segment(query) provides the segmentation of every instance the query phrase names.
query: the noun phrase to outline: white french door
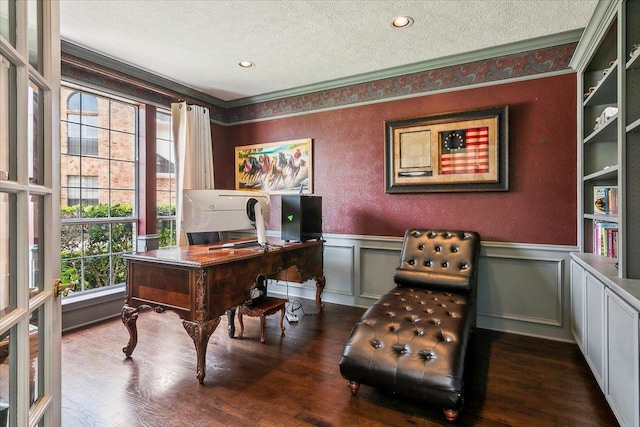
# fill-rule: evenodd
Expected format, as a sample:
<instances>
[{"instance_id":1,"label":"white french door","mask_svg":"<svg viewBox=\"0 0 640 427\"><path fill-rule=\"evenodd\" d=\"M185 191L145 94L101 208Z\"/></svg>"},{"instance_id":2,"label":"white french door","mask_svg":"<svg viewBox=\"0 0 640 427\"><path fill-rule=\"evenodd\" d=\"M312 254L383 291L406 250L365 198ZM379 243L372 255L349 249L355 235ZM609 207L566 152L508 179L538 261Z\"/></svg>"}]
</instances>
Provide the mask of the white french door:
<instances>
[{"instance_id":1,"label":"white french door","mask_svg":"<svg viewBox=\"0 0 640 427\"><path fill-rule=\"evenodd\" d=\"M60 270L59 190L59 107L60 69L59 7L58 0L0 0L0 426L37 426L52 427L61 425L60 406L61 393L60 366L61 311L55 282Z\"/></svg>"}]
</instances>

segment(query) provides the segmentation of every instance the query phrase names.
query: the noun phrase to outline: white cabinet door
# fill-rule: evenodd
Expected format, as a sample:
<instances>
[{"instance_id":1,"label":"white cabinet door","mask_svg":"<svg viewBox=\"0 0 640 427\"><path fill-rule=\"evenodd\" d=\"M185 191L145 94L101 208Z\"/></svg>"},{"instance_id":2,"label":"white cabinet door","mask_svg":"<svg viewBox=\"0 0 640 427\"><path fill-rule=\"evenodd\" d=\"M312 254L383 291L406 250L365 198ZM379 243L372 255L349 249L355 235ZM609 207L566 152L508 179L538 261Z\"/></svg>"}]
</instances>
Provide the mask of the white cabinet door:
<instances>
[{"instance_id":1,"label":"white cabinet door","mask_svg":"<svg viewBox=\"0 0 640 427\"><path fill-rule=\"evenodd\" d=\"M604 325L604 299L605 289L604 285L588 272L585 272L585 284L586 336L584 345L586 358L600 387L604 390L604 334L605 330Z\"/></svg>"},{"instance_id":2,"label":"white cabinet door","mask_svg":"<svg viewBox=\"0 0 640 427\"><path fill-rule=\"evenodd\" d=\"M575 340L582 352L585 353L584 342L585 304L585 273L583 268L578 265L575 261L571 261L570 279L571 293L571 329Z\"/></svg>"},{"instance_id":3,"label":"white cabinet door","mask_svg":"<svg viewBox=\"0 0 640 427\"><path fill-rule=\"evenodd\" d=\"M638 312L612 292L607 289L606 294L607 320L607 346L608 372L606 394L608 401L622 426L640 426L639 412L640 392L639 394L640 380L639 367Z\"/></svg>"}]
</instances>

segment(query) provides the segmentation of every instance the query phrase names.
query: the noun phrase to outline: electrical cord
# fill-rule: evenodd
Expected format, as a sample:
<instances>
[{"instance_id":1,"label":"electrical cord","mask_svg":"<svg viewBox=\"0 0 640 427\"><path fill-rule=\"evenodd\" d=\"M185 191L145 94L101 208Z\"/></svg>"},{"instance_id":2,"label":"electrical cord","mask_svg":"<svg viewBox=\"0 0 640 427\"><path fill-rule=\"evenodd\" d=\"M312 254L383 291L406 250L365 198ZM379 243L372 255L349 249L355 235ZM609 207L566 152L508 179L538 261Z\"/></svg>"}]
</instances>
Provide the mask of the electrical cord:
<instances>
[{"instance_id":1,"label":"electrical cord","mask_svg":"<svg viewBox=\"0 0 640 427\"><path fill-rule=\"evenodd\" d=\"M285 306L285 311L291 315L296 316L295 312L300 310L303 316L308 315L317 315L320 313L309 313L305 312L304 307L299 299L294 299L292 302L289 293L289 283L290 281L287 276L288 271L284 278L286 293L286 298L289 302ZM267 244L267 249L284 249L284 245ZM288 254L285 250L284 256L285 260L285 265L289 264L286 258ZM298 273L301 275L299 267L295 266ZM288 320L290 324L293 322Z\"/></svg>"}]
</instances>

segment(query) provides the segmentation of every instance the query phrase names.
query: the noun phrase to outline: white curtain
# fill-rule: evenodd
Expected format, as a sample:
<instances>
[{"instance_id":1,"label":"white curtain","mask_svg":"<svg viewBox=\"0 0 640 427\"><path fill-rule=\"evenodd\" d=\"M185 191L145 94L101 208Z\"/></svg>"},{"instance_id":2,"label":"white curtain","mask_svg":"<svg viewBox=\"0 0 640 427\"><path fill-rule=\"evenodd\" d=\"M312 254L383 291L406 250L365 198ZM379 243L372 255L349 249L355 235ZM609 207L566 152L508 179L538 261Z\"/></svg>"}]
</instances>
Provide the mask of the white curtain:
<instances>
[{"instance_id":1,"label":"white curtain","mask_svg":"<svg viewBox=\"0 0 640 427\"><path fill-rule=\"evenodd\" d=\"M209 109L195 105L189 105L185 102L180 103L172 103L173 136L176 149L176 161L175 165L176 171L176 229L179 245L183 246L187 244L186 238L182 230L182 202L184 189L214 189L213 158Z\"/></svg>"}]
</instances>

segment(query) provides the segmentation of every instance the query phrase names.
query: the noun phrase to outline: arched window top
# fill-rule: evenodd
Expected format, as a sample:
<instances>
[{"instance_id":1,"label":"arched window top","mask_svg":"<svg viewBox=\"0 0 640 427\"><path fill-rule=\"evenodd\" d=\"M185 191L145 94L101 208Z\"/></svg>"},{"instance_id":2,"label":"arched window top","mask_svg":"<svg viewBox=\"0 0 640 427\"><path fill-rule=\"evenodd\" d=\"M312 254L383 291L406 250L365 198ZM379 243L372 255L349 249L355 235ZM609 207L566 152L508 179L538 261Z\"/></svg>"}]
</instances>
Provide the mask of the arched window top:
<instances>
[{"instance_id":1,"label":"arched window top","mask_svg":"<svg viewBox=\"0 0 640 427\"><path fill-rule=\"evenodd\" d=\"M69 95L67 102L67 109L69 110L87 112L98 112L98 105L97 98L90 94L79 92L74 92Z\"/></svg>"}]
</instances>

